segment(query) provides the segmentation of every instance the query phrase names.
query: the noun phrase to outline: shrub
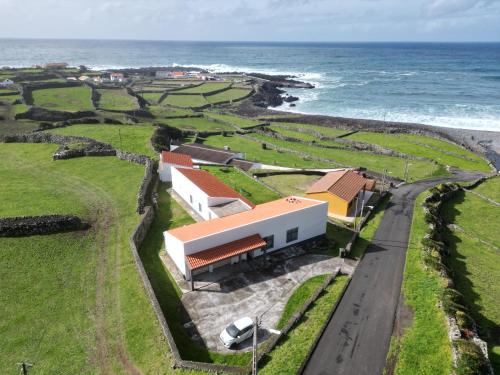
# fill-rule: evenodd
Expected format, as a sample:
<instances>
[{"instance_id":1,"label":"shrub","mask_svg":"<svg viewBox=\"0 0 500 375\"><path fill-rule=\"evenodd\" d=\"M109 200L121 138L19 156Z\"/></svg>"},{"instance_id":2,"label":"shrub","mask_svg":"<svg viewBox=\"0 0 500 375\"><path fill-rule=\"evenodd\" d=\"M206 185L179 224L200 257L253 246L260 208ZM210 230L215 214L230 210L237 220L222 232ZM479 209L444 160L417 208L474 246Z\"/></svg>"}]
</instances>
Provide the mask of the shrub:
<instances>
[{"instance_id":1,"label":"shrub","mask_svg":"<svg viewBox=\"0 0 500 375\"><path fill-rule=\"evenodd\" d=\"M489 367L486 359L478 346L474 343L470 341L464 340L458 340L456 343L459 356L457 363L456 375L486 375L490 373Z\"/></svg>"}]
</instances>

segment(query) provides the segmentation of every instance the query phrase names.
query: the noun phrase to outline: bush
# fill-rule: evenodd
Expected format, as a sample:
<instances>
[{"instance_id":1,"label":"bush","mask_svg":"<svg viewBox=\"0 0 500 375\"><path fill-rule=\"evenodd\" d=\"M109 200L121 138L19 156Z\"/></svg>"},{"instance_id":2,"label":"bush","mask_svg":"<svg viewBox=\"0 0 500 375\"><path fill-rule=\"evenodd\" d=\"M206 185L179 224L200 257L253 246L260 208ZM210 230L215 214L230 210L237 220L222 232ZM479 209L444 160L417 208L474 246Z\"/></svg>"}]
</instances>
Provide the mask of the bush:
<instances>
[{"instance_id":1,"label":"bush","mask_svg":"<svg viewBox=\"0 0 500 375\"><path fill-rule=\"evenodd\" d=\"M464 340L458 340L456 344L459 353L459 357L457 363L456 375L486 375L490 373L488 363L486 359L478 346L474 343L470 341Z\"/></svg>"}]
</instances>

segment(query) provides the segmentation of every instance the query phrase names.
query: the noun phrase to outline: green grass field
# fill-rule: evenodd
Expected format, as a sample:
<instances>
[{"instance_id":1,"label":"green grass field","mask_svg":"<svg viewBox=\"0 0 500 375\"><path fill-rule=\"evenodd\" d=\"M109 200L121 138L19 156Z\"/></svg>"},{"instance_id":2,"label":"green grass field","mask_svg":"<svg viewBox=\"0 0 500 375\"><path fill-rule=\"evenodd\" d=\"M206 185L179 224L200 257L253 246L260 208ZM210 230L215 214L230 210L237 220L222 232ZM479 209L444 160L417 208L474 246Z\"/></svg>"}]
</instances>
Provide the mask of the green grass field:
<instances>
[{"instance_id":1,"label":"green grass field","mask_svg":"<svg viewBox=\"0 0 500 375\"><path fill-rule=\"evenodd\" d=\"M13 94L11 95L4 95L0 96L0 102L8 104L12 104L17 100L18 100L22 99L20 95L18 94Z\"/></svg>"},{"instance_id":2,"label":"green grass field","mask_svg":"<svg viewBox=\"0 0 500 375\"><path fill-rule=\"evenodd\" d=\"M230 131L236 130L231 126L226 124L214 122L207 119L203 117L193 117L191 118L182 118L168 119L164 122L169 126L185 130L198 131L221 131L225 130Z\"/></svg>"},{"instance_id":3,"label":"green grass field","mask_svg":"<svg viewBox=\"0 0 500 375\"><path fill-rule=\"evenodd\" d=\"M207 167L202 167L223 182L248 199L255 204L259 204L274 200L279 199L280 195L267 188L243 173L238 171L233 168Z\"/></svg>"},{"instance_id":4,"label":"green grass field","mask_svg":"<svg viewBox=\"0 0 500 375\"><path fill-rule=\"evenodd\" d=\"M322 326L327 319L333 306L338 299L348 279L346 276L339 276L329 285L324 293L312 306L299 321L292 331L282 339L271 353L265 357L263 362L260 367L259 373L272 375L281 374L296 374L320 331Z\"/></svg>"},{"instance_id":5,"label":"green grass field","mask_svg":"<svg viewBox=\"0 0 500 375\"><path fill-rule=\"evenodd\" d=\"M150 103L154 104L157 103L162 96L163 94L163 92L159 91L161 92L157 92L151 93L153 92L142 93L138 93L138 95Z\"/></svg>"},{"instance_id":6,"label":"green grass field","mask_svg":"<svg viewBox=\"0 0 500 375\"><path fill-rule=\"evenodd\" d=\"M172 118L189 116L196 115L195 112L189 109L183 109L160 105L151 105L147 107L151 113L157 118Z\"/></svg>"},{"instance_id":7,"label":"green grass field","mask_svg":"<svg viewBox=\"0 0 500 375\"><path fill-rule=\"evenodd\" d=\"M500 235L498 231L498 216L499 208L487 201L469 192L460 192L456 197L446 202L442 208L442 214L446 222L458 224L461 229L444 232L452 255L447 259L447 263L452 269L456 287L463 295L470 312L479 327L479 335L488 342L490 350L490 358L494 366L495 372L500 372L500 339L498 335L500 331L500 307L498 303L500 299L500 287L497 282L500 278ZM496 177L483 183L473 191L491 192L493 196L500 190L500 178Z\"/></svg>"},{"instance_id":8,"label":"green grass field","mask_svg":"<svg viewBox=\"0 0 500 375\"><path fill-rule=\"evenodd\" d=\"M482 195L497 202L500 202L500 180L497 176L496 178L487 181L483 183L474 189L473 191Z\"/></svg>"},{"instance_id":9,"label":"green grass field","mask_svg":"<svg viewBox=\"0 0 500 375\"><path fill-rule=\"evenodd\" d=\"M349 139L378 145L404 154L432 159L443 165L448 165L467 170L476 170L486 172L490 170L489 166L483 159L471 152L469 152L456 145L442 141L439 142L439 146L434 142L429 141L429 137L421 136L417 138L403 136L380 133L358 132L346 138ZM444 150L438 147L444 147L442 143L446 143L446 147Z\"/></svg>"},{"instance_id":10,"label":"green grass field","mask_svg":"<svg viewBox=\"0 0 500 375\"><path fill-rule=\"evenodd\" d=\"M52 129L49 132L62 135L68 135L88 137L106 143L110 144L115 148L134 153L141 154L152 157L156 156L150 142L151 137L155 128L148 124L134 125L119 125L95 124L81 125L74 125L63 128Z\"/></svg>"},{"instance_id":11,"label":"green grass field","mask_svg":"<svg viewBox=\"0 0 500 375\"><path fill-rule=\"evenodd\" d=\"M204 143L210 146L222 148L226 145L230 146L234 150L244 152L247 160L256 161L266 164L301 168L321 168L334 167L334 165L327 163L310 160L305 159L297 155L286 152L280 152L273 150L263 150L261 144L240 136L229 136L225 137L221 136L209 136Z\"/></svg>"},{"instance_id":12,"label":"green grass field","mask_svg":"<svg viewBox=\"0 0 500 375\"><path fill-rule=\"evenodd\" d=\"M252 119L242 117L228 114L223 114L212 112L205 111L204 113L205 117L211 118L227 122L241 128L249 127L257 125L261 123L260 121Z\"/></svg>"},{"instance_id":13,"label":"green grass field","mask_svg":"<svg viewBox=\"0 0 500 375\"><path fill-rule=\"evenodd\" d=\"M98 93L100 94L99 105L99 109L109 110L130 111L134 110L139 109L139 105L137 99L127 93L127 90L123 89L97 89Z\"/></svg>"},{"instance_id":14,"label":"green grass field","mask_svg":"<svg viewBox=\"0 0 500 375\"><path fill-rule=\"evenodd\" d=\"M349 133L349 130L339 129L317 125L288 122L275 122L271 125L276 128L280 127L281 128L289 128L290 130L297 129L301 129L314 131L319 133L324 136L331 137L337 137L344 134Z\"/></svg>"},{"instance_id":15,"label":"green grass field","mask_svg":"<svg viewBox=\"0 0 500 375\"><path fill-rule=\"evenodd\" d=\"M278 127L273 125L268 128L287 137L291 137L302 140L306 142L320 142L320 140L314 135L307 133L286 129L282 127ZM338 144L339 147L344 147L340 144Z\"/></svg>"},{"instance_id":16,"label":"green grass field","mask_svg":"<svg viewBox=\"0 0 500 375\"><path fill-rule=\"evenodd\" d=\"M405 167L405 159L383 155L374 154L348 150L338 149L329 149L312 146L302 143L285 141L267 136L258 134L252 134L252 137L256 138L264 142L288 149L303 152L315 157L330 159L338 163L343 166L359 167L361 166L377 172L382 172L386 168L391 177L403 178ZM432 162L416 160L409 161L409 180L414 181L434 176L442 175L446 175L445 171L435 166Z\"/></svg>"},{"instance_id":17,"label":"green grass field","mask_svg":"<svg viewBox=\"0 0 500 375\"><path fill-rule=\"evenodd\" d=\"M201 95L180 95L170 94L164 99L162 103L174 106L188 108L194 108L201 107L205 105L209 104L205 98Z\"/></svg>"},{"instance_id":18,"label":"green grass field","mask_svg":"<svg viewBox=\"0 0 500 375\"><path fill-rule=\"evenodd\" d=\"M422 207L423 201L428 192L424 192L416 200L413 220L409 243L403 280L402 292L405 302L413 310L413 317L411 325L399 339L392 339L390 353L396 355L396 361L394 374L399 375L449 375L452 371L451 347L449 343L447 325L443 311L439 306L440 296L444 288L443 280L437 272L423 265L423 252L421 240L425 234L427 226L424 220L424 213Z\"/></svg>"},{"instance_id":19,"label":"green grass field","mask_svg":"<svg viewBox=\"0 0 500 375\"><path fill-rule=\"evenodd\" d=\"M199 86L188 88L176 91L177 92L183 93L198 94L205 94L222 89L227 88L230 86L230 82L207 82L205 83L204 83Z\"/></svg>"},{"instance_id":20,"label":"green grass field","mask_svg":"<svg viewBox=\"0 0 500 375\"><path fill-rule=\"evenodd\" d=\"M277 190L286 196L289 195L297 195L301 196L305 195L306 189L322 176L307 175L299 174L288 174L286 175L278 175L263 177L259 177L259 179Z\"/></svg>"},{"instance_id":21,"label":"green grass field","mask_svg":"<svg viewBox=\"0 0 500 375\"><path fill-rule=\"evenodd\" d=\"M92 224L89 231L17 238L1 238L0 277L2 281L2 302L0 306L0 374L16 373L16 363L26 360L35 364L34 372L42 374L71 373L75 374L120 373L168 373L171 361L165 354L165 343L131 256L127 239L140 218L135 212L137 191L144 173L143 167L111 157L85 157L53 162L51 156L58 146L43 144L0 144L0 187L3 199L15 199L16 204L2 205L2 215L40 214L53 212L78 214Z\"/></svg>"},{"instance_id":22,"label":"green grass field","mask_svg":"<svg viewBox=\"0 0 500 375\"><path fill-rule=\"evenodd\" d=\"M206 98L207 101L212 104L216 104L228 101L232 101L237 100L248 95L249 94L251 90L250 89L232 88L217 94L208 96Z\"/></svg>"},{"instance_id":23,"label":"green grass field","mask_svg":"<svg viewBox=\"0 0 500 375\"><path fill-rule=\"evenodd\" d=\"M72 112L90 110L94 110L94 109L91 99L91 89L87 86L80 86L76 87L70 87L34 90L33 92L34 104L37 106L52 110Z\"/></svg>"}]
</instances>

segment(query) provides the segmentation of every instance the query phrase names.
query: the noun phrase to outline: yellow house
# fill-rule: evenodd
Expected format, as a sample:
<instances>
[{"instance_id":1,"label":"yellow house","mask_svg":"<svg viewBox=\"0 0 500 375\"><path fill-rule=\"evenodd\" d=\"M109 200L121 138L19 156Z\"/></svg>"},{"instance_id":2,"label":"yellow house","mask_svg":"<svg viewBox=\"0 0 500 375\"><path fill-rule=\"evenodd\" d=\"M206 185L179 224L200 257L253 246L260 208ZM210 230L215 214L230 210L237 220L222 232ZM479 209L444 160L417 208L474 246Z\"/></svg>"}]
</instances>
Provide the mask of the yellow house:
<instances>
[{"instance_id":1,"label":"yellow house","mask_svg":"<svg viewBox=\"0 0 500 375\"><path fill-rule=\"evenodd\" d=\"M310 187L306 193L307 197L328 202L328 213L334 215L342 216L346 217L356 209L356 202L361 191L366 190L372 191L375 187L375 180L365 178L353 170L341 170L328 173Z\"/></svg>"}]
</instances>

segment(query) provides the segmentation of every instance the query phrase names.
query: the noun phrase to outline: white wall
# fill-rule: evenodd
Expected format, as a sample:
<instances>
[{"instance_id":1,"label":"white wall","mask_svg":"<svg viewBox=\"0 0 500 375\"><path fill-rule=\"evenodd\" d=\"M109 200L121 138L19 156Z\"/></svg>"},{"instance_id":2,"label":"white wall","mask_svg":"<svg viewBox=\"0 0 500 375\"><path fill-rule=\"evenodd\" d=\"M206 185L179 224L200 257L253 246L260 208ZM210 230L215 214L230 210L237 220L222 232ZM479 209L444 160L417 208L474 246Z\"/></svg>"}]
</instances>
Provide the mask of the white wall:
<instances>
[{"instance_id":1,"label":"white wall","mask_svg":"<svg viewBox=\"0 0 500 375\"><path fill-rule=\"evenodd\" d=\"M194 169L192 168L169 163L163 163L161 160L161 153L160 155L160 160L158 170L160 180L164 182L171 182L172 180L172 168L179 168Z\"/></svg>"},{"instance_id":2,"label":"white wall","mask_svg":"<svg viewBox=\"0 0 500 375\"><path fill-rule=\"evenodd\" d=\"M177 244L172 242L165 236L167 250L172 246L174 252L182 252L182 256L188 255L243 238L254 234L258 234L263 238L274 234L274 247L267 252L270 252L326 233L327 213L328 203L325 202L319 205L305 208L301 210L276 217L267 219L223 232L210 235L205 237L181 244L180 249ZM286 243L286 230L299 227L298 234L298 239L292 242ZM180 270L185 274L185 269Z\"/></svg>"},{"instance_id":3,"label":"white wall","mask_svg":"<svg viewBox=\"0 0 500 375\"><path fill-rule=\"evenodd\" d=\"M183 243L175 237L171 235L165 231L164 234L164 238L167 252L176 265L183 275L186 275L185 256L184 254Z\"/></svg>"},{"instance_id":4,"label":"white wall","mask_svg":"<svg viewBox=\"0 0 500 375\"><path fill-rule=\"evenodd\" d=\"M195 211L205 220L215 217L212 211L209 217L208 196L197 186L175 168L171 168L172 186L173 190ZM192 198L192 204L191 201L191 196ZM200 203L201 205L201 211L200 208Z\"/></svg>"}]
</instances>

